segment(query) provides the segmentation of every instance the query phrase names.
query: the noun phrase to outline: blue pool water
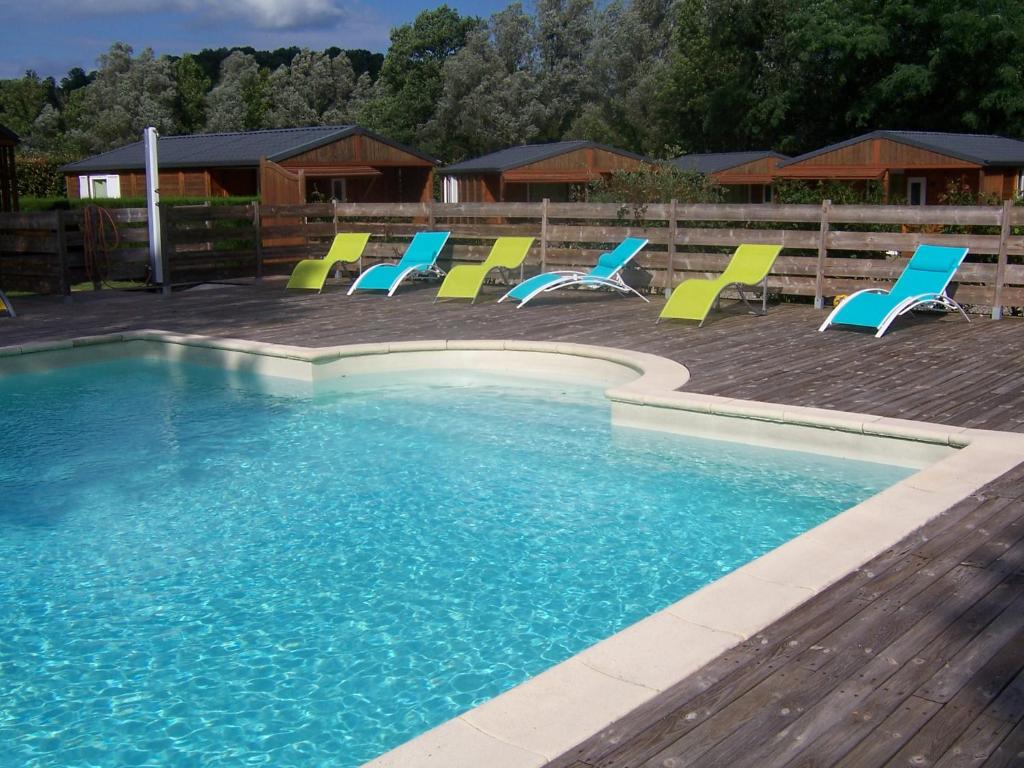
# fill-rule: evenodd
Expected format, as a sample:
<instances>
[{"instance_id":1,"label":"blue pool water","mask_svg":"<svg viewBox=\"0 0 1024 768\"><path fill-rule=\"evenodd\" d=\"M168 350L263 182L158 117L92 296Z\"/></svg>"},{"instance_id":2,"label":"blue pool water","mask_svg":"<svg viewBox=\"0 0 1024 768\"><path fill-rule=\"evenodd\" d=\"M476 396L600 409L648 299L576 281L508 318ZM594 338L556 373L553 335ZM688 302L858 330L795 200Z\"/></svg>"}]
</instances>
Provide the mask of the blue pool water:
<instances>
[{"instance_id":1,"label":"blue pool water","mask_svg":"<svg viewBox=\"0 0 1024 768\"><path fill-rule=\"evenodd\" d=\"M252 765L354 766L493 696L676 600L908 474L909 470L610 427L608 408L596 391L552 385L519 386L462 375L366 381L332 393L269 392L227 373L150 361L121 361L0 380L0 564L0 766Z\"/></svg>"}]
</instances>

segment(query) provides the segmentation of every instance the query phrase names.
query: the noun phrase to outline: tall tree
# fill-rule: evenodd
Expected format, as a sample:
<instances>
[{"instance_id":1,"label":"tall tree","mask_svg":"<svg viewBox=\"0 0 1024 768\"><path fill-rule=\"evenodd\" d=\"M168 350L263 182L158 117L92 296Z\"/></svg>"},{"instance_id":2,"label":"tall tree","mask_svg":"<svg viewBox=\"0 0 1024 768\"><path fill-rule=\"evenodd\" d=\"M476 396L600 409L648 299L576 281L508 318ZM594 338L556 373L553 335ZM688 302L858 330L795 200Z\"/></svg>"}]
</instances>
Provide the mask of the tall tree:
<instances>
[{"instance_id":1,"label":"tall tree","mask_svg":"<svg viewBox=\"0 0 1024 768\"><path fill-rule=\"evenodd\" d=\"M614 0L597 14L594 39L588 48L586 62L587 92L596 95L582 106L581 113L569 130L570 135L599 141L650 154L659 154L666 144L676 143L674 125L667 128L660 123L656 105L658 93L667 74L672 29L671 0Z\"/></svg>"},{"instance_id":2,"label":"tall tree","mask_svg":"<svg viewBox=\"0 0 1024 768\"><path fill-rule=\"evenodd\" d=\"M269 125L276 127L335 124L347 123L350 119L348 102L355 87L355 77L349 58L342 53L332 58L326 53L316 53L304 48L287 67L281 66L271 74L268 81L270 107L267 117Z\"/></svg>"},{"instance_id":3,"label":"tall tree","mask_svg":"<svg viewBox=\"0 0 1024 768\"><path fill-rule=\"evenodd\" d=\"M556 140L564 137L579 115L583 105L600 96L590 90L586 64L587 54L593 39L596 20L593 0L537 0L537 46L540 69L542 99L548 112L540 133L540 139Z\"/></svg>"},{"instance_id":4,"label":"tall tree","mask_svg":"<svg viewBox=\"0 0 1024 768\"><path fill-rule=\"evenodd\" d=\"M268 98L267 75L259 66L253 56L239 51L234 51L222 62L218 82L206 97L207 131L214 132L253 130L267 127Z\"/></svg>"},{"instance_id":5,"label":"tall tree","mask_svg":"<svg viewBox=\"0 0 1024 768\"><path fill-rule=\"evenodd\" d=\"M33 124L47 104L56 104L55 93L56 87L52 78L41 79L35 71L29 69L23 77L16 79L0 80L0 122L15 132L23 139L29 139Z\"/></svg>"},{"instance_id":6,"label":"tall tree","mask_svg":"<svg viewBox=\"0 0 1024 768\"><path fill-rule=\"evenodd\" d=\"M491 17L486 26L474 30L461 50L447 61L444 68L444 85L435 116L425 131L441 156L452 161L533 140L546 119L547 111L542 102L535 47L533 22L517 2Z\"/></svg>"},{"instance_id":7,"label":"tall tree","mask_svg":"<svg viewBox=\"0 0 1024 768\"><path fill-rule=\"evenodd\" d=\"M175 133L174 108L175 94L173 65L167 57L156 58L151 49L144 49L136 58L130 45L118 42L107 52L99 57L96 76L88 85L72 92L65 114L70 140L83 151L96 152L107 150L140 139L143 129L149 126L155 127L162 133Z\"/></svg>"},{"instance_id":8,"label":"tall tree","mask_svg":"<svg viewBox=\"0 0 1024 768\"><path fill-rule=\"evenodd\" d=\"M372 103L362 111L373 127L400 141L412 144L423 144L425 126L432 119L443 90L443 68L446 61L457 53L465 45L468 35L481 23L476 17L463 17L445 4L437 8L421 12L412 23L395 28L391 34L390 45L380 72ZM426 148L435 149L428 144Z\"/></svg>"},{"instance_id":9,"label":"tall tree","mask_svg":"<svg viewBox=\"0 0 1024 768\"><path fill-rule=\"evenodd\" d=\"M175 64L177 94L176 103L176 116L180 129L184 133L191 133L201 130L206 121L205 108L205 98L211 87L211 82L194 56L186 54Z\"/></svg>"}]
</instances>

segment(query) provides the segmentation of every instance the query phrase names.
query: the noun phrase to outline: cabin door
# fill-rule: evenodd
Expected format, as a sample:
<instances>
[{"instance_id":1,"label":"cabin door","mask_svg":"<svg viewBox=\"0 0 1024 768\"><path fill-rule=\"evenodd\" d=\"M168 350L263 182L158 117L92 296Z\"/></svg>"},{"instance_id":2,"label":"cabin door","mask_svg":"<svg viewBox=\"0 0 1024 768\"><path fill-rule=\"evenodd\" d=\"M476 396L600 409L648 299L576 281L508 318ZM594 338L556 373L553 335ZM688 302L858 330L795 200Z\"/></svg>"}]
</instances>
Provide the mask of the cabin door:
<instances>
[{"instance_id":1,"label":"cabin door","mask_svg":"<svg viewBox=\"0 0 1024 768\"><path fill-rule=\"evenodd\" d=\"M907 200L909 205L926 205L926 177L909 177L907 181Z\"/></svg>"}]
</instances>

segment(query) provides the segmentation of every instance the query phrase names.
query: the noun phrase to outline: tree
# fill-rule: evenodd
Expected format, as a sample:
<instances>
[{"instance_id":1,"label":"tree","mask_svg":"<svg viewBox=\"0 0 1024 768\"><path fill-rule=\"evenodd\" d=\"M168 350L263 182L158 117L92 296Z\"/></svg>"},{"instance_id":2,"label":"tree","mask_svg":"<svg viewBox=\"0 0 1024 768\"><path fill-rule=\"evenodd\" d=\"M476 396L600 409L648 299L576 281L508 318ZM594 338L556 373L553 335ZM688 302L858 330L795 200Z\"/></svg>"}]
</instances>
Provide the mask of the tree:
<instances>
[{"instance_id":1,"label":"tree","mask_svg":"<svg viewBox=\"0 0 1024 768\"><path fill-rule=\"evenodd\" d=\"M437 8L421 12L412 23L395 28L391 34L391 42L377 81L372 103L362 110L370 125L399 141L418 145L423 144L424 128L434 115L436 106L443 92L443 68L446 61L453 56L465 45L467 37L480 23L476 17L463 17L445 4Z\"/></svg>"},{"instance_id":2,"label":"tree","mask_svg":"<svg viewBox=\"0 0 1024 768\"><path fill-rule=\"evenodd\" d=\"M659 153L666 144L675 143L675 126L666 127L660 124L656 106L658 92L666 76L672 26L669 0L615 0L598 13L594 38L588 49L586 60L587 93L596 94L582 106L581 112L568 131L571 136L599 141L651 154Z\"/></svg>"},{"instance_id":3,"label":"tree","mask_svg":"<svg viewBox=\"0 0 1024 768\"><path fill-rule=\"evenodd\" d=\"M445 62L443 91L435 115L424 131L441 156L454 160L486 153L506 146L528 142L535 138L547 113L541 99L534 42L534 24L518 2L491 17L487 25L473 31L462 49Z\"/></svg>"},{"instance_id":4,"label":"tree","mask_svg":"<svg viewBox=\"0 0 1024 768\"><path fill-rule=\"evenodd\" d=\"M590 91L586 67L587 54L593 39L595 20L593 0L537 0L537 52L539 56L541 99L547 109L544 123L540 128L540 140L555 140L563 138L580 114L583 104L600 97L600 92Z\"/></svg>"},{"instance_id":5,"label":"tree","mask_svg":"<svg viewBox=\"0 0 1024 768\"><path fill-rule=\"evenodd\" d=\"M69 138L80 150L88 152L104 151L140 139L143 129L151 125L162 133L175 133L174 111L175 93L173 64L167 57L156 58L151 49L145 49L135 58L132 47L124 43L115 43L107 53L100 56L95 78L86 86L72 92L65 113Z\"/></svg>"},{"instance_id":6,"label":"tree","mask_svg":"<svg viewBox=\"0 0 1024 768\"><path fill-rule=\"evenodd\" d=\"M314 125L333 125L347 123L350 119L348 102L355 87L355 78L350 61L343 53L332 58L326 53L316 53L304 48L292 61L291 65L280 67L271 74L268 80L268 89L270 106L267 116L268 124L275 127Z\"/></svg>"},{"instance_id":7,"label":"tree","mask_svg":"<svg viewBox=\"0 0 1024 768\"><path fill-rule=\"evenodd\" d=\"M56 87L53 78L41 79L35 71L29 69L23 77L18 79L0 80L0 122L15 132L24 140L29 140L33 124L47 105L52 105L56 102L55 95Z\"/></svg>"},{"instance_id":8,"label":"tree","mask_svg":"<svg viewBox=\"0 0 1024 768\"><path fill-rule=\"evenodd\" d=\"M215 87L208 93L205 104L207 116L206 131L211 132L253 130L266 127L266 117L269 106L268 99L267 75L259 66L253 56L239 51L233 51L221 64L220 77Z\"/></svg>"},{"instance_id":9,"label":"tree","mask_svg":"<svg viewBox=\"0 0 1024 768\"><path fill-rule=\"evenodd\" d=\"M211 82L194 56L187 54L177 62L175 69L177 92L176 105L176 116L180 130L184 133L192 133L201 130L206 123L205 106L205 98L211 87Z\"/></svg>"}]
</instances>

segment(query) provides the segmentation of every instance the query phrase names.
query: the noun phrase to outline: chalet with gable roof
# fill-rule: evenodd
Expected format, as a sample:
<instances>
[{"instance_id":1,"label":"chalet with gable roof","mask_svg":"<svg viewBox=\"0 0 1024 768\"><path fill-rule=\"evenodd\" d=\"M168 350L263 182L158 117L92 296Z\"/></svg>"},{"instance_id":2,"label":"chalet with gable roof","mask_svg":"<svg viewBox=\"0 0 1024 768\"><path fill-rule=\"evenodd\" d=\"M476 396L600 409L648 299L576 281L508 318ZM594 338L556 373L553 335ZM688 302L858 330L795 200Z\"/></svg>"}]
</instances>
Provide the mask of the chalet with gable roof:
<instances>
[{"instance_id":1,"label":"chalet with gable roof","mask_svg":"<svg viewBox=\"0 0 1024 768\"><path fill-rule=\"evenodd\" d=\"M1024 191L1024 141L1000 136L954 133L878 130L783 161L775 172L775 178L813 181L834 180L861 183L876 181L880 183L886 200L896 197L903 198L910 204L938 204L952 185L976 194L994 195L1001 199L1009 199Z\"/></svg>"},{"instance_id":2,"label":"chalet with gable roof","mask_svg":"<svg viewBox=\"0 0 1024 768\"><path fill-rule=\"evenodd\" d=\"M573 140L550 143L514 146L448 166L439 171L444 176L443 195L444 202L538 202L546 198L555 202L568 202L585 193L586 185L615 171L635 170L653 161L637 154L587 140Z\"/></svg>"},{"instance_id":3,"label":"chalet with gable roof","mask_svg":"<svg viewBox=\"0 0 1024 768\"><path fill-rule=\"evenodd\" d=\"M768 203L772 201L772 178L779 164L789 159L786 155L768 150L714 153L698 153L685 155L672 160L673 164L682 170L701 173L726 189L726 203Z\"/></svg>"},{"instance_id":4,"label":"chalet with gable roof","mask_svg":"<svg viewBox=\"0 0 1024 768\"><path fill-rule=\"evenodd\" d=\"M334 199L343 202L424 202L431 199L435 158L360 127L351 125L276 129L244 132L163 136L158 139L159 185L163 197L257 196L266 204L297 204ZM145 197L145 164L143 142L138 142L63 166L69 198Z\"/></svg>"}]
</instances>

